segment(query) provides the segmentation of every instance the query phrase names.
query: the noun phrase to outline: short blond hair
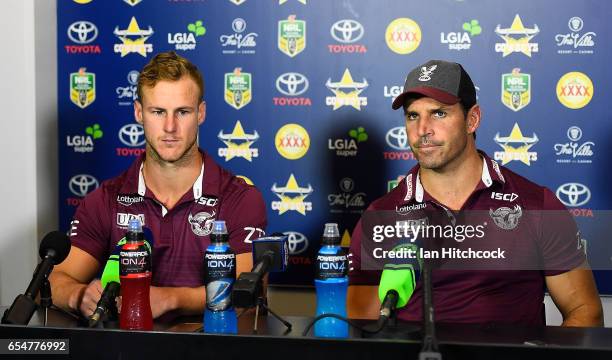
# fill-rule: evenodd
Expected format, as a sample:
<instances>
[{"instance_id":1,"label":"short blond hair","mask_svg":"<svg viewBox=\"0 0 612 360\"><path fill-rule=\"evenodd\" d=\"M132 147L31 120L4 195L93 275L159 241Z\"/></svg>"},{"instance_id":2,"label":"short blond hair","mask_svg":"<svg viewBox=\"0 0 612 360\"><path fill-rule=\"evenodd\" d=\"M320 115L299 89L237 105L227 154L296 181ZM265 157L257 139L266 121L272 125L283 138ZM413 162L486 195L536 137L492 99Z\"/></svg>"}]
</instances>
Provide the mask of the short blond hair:
<instances>
[{"instance_id":1,"label":"short blond hair","mask_svg":"<svg viewBox=\"0 0 612 360\"><path fill-rule=\"evenodd\" d=\"M159 53L153 57L150 62L146 64L140 73L137 84L137 92L139 100L143 98L143 87L154 87L158 82L163 80L172 81L177 81L184 76L188 76L194 80L199 89L199 94L198 98L201 102L204 92L204 82L201 73L195 65L185 58L177 54L173 51Z\"/></svg>"}]
</instances>

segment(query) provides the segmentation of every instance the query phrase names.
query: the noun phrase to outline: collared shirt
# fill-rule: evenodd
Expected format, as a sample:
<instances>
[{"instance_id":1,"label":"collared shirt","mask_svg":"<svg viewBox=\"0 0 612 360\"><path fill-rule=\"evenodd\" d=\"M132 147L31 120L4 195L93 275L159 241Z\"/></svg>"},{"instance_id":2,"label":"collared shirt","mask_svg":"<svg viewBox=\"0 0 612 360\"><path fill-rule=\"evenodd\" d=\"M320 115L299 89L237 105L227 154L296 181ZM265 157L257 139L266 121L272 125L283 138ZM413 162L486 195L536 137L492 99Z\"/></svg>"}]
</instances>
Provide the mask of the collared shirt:
<instances>
[{"instance_id":1,"label":"collared shirt","mask_svg":"<svg viewBox=\"0 0 612 360\"><path fill-rule=\"evenodd\" d=\"M117 177L103 182L101 186L85 198L74 215L70 237L72 244L93 256L103 267L110 254L117 253L117 244L125 235L130 218L138 217L147 229L148 241L152 242L153 286L184 286L195 287L203 284L203 257L210 240L213 220L226 220L230 245L237 254L251 252L251 241L263 235L266 225L266 210L262 195L254 186L249 185L215 163L212 158L200 149L203 160L201 172L190 190L186 192L172 209L167 209L146 186L142 172L145 154L141 155L126 171Z\"/></svg>"},{"instance_id":2,"label":"collared shirt","mask_svg":"<svg viewBox=\"0 0 612 360\"><path fill-rule=\"evenodd\" d=\"M543 298L545 285L544 276L561 274L578 266L586 260L584 251L580 248L576 225L572 217L552 192L499 165L481 151L483 163L481 180L458 212L449 210L430 195L421 184L418 165L413 168L395 189L372 203L364 214L354 230L351 243L349 276L351 285L377 285L380 278L380 270L385 260L375 259L371 250L376 246L371 239L373 220L392 212L395 221L405 219L411 223L450 226L455 230L466 225L479 226L484 236L480 238L457 237L458 232L446 234L442 243L458 250L503 250L505 259L434 259L435 269L432 276L436 320L447 322L464 322L483 323L490 322L541 325L544 320ZM421 283L417 281L416 289L407 306L399 312L400 319L421 321L422 295ZM435 224L431 224L431 213L439 214Z\"/></svg>"}]
</instances>

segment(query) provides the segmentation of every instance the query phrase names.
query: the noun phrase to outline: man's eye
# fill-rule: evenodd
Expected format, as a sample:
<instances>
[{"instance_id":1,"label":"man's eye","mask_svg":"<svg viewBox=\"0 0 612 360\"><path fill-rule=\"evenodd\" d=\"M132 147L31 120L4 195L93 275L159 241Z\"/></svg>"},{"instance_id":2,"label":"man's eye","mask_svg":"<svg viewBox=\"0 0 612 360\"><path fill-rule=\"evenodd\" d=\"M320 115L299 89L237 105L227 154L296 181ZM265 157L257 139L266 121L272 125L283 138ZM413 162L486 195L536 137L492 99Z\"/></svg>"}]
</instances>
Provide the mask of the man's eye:
<instances>
[{"instance_id":1,"label":"man's eye","mask_svg":"<svg viewBox=\"0 0 612 360\"><path fill-rule=\"evenodd\" d=\"M411 113L406 115L406 119L411 121L414 120L418 119L418 115L413 113Z\"/></svg>"},{"instance_id":2,"label":"man's eye","mask_svg":"<svg viewBox=\"0 0 612 360\"><path fill-rule=\"evenodd\" d=\"M439 111L435 111L434 114L435 117L442 118L446 116L446 112L445 111L437 110Z\"/></svg>"},{"instance_id":3,"label":"man's eye","mask_svg":"<svg viewBox=\"0 0 612 360\"><path fill-rule=\"evenodd\" d=\"M152 111L153 115L158 116L160 116L164 114L164 111L160 110L154 110Z\"/></svg>"},{"instance_id":4,"label":"man's eye","mask_svg":"<svg viewBox=\"0 0 612 360\"><path fill-rule=\"evenodd\" d=\"M187 110L179 110L179 115L181 116L185 116L189 114L190 112Z\"/></svg>"}]
</instances>

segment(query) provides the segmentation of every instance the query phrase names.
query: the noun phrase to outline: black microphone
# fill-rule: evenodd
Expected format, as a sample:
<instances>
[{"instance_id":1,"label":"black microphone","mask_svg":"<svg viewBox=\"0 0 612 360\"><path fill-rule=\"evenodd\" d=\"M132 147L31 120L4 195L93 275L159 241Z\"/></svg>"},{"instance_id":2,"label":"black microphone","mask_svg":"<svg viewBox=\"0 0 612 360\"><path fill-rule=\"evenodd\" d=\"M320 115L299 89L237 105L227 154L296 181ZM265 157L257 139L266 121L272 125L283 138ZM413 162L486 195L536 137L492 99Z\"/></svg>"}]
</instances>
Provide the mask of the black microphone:
<instances>
[{"instance_id":1,"label":"black microphone","mask_svg":"<svg viewBox=\"0 0 612 360\"><path fill-rule=\"evenodd\" d=\"M9 309L5 311L1 323L6 324L27 325L29 322L37 306L34 300L43 284L47 279L54 265L61 263L67 256L70 250L71 243L68 237L65 233L58 231L53 231L45 236L41 242L39 249L39 254L43 261L38 264L35 270L31 281L23 295L18 295Z\"/></svg>"},{"instance_id":2,"label":"black microphone","mask_svg":"<svg viewBox=\"0 0 612 360\"><path fill-rule=\"evenodd\" d=\"M233 286L232 293L232 302L235 307L252 307L257 304L257 300L262 292L262 278L269 272L276 272L285 271L288 263L288 236L271 236L257 239L252 242L253 250L253 259L255 264L251 272L244 272L240 274Z\"/></svg>"},{"instance_id":3,"label":"black microphone","mask_svg":"<svg viewBox=\"0 0 612 360\"><path fill-rule=\"evenodd\" d=\"M101 277L101 287L104 289L93 313L89 319L89 327L95 327L112 309L116 314L116 307L115 298L119 295L120 289L119 259L119 255L112 254L109 258L106 264Z\"/></svg>"}]
</instances>

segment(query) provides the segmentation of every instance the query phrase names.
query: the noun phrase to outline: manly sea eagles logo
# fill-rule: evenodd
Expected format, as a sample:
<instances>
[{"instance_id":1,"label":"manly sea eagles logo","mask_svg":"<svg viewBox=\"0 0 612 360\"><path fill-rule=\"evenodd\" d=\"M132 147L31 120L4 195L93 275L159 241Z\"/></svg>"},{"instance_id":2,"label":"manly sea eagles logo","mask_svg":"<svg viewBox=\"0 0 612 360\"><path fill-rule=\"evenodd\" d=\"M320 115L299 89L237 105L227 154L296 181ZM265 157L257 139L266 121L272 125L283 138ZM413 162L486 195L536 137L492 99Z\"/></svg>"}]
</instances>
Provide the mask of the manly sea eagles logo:
<instances>
[{"instance_id":1,"label":"manly sea eagles logo","mask_svg":"<svg viewBox=\"0 0 612 360\"><path fill-rule=\"evenodd\" d=\"M421 73L419 78L417 79L420 81L425 82L431 80L431 76L436 69L437 67L437 65L433 65L429 67L427 67L423 66L421 69Z\"/></svg>"},{"instance_id":2,"label":"manly sea eagles logo","mask_svg":"<svg viewBox=\"0 0 612 360\"><path fill-rule=\"evenodd\" d=\"M209 235L212 231L212 227L214 220L215 213L213 210L212 214L207 212L199 212L194 216L189 214L188 220L191 225L192 230L196 235L201 236L205 236Z\"/></svg>"},{"instance_id":3,"label":"manly sea eagles logo","mask_svg":"<svg viewBox=\"0 0 612 360\"><path fill-rule=\"evenodd\" d=\"M512 209L508 207L501 207L495 210L490 209L489 213L496 225L502 229L507 230L512 230L518 226L519 220L522 215L522 209L519 205L515 205Z\"/></svg>"}]
</instances>

